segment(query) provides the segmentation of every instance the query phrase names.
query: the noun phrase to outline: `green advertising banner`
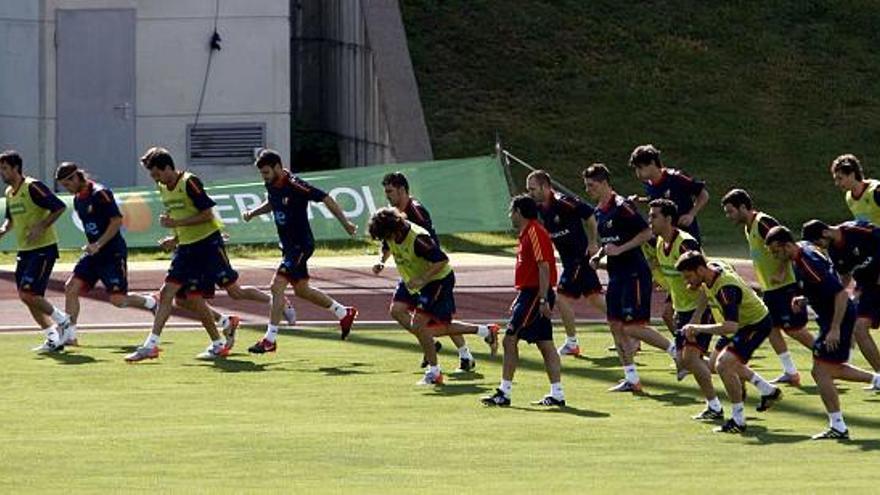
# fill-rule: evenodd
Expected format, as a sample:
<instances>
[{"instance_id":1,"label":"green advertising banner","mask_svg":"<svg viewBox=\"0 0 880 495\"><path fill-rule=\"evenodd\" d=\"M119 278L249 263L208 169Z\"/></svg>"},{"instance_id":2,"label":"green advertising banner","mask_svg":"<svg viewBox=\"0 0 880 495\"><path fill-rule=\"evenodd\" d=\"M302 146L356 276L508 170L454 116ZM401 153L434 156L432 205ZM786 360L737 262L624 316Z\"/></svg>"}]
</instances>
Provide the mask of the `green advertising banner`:
<instances>
[{"instance_id":1,"label":"green advertising banner","mask_svg":"<svg viewBox=\"0 0 880 495\"><path fill-rule=\"evenodd\" d=\"M330 194L338 202L348 218L358 226L358 237L368 236L366 226L372 212L387 204L381 181L387 172L401 171L408 177L412 196L417 198L429 209L438 233L501 231L511 229L507 213L509 194L504 173L498 160L493 156L428 162L385 165L306 173L300 177ZM265 199L266 189L255 168L253 180L206 182L206 190L216 203L215 214L224 222L230 243L237 244L276 242L277 234L271 214L256 218L247 223L241 220L241 213L257 206ZM159 225L158 216L164 211L155 187L117 188L114 193L124 216L124 235L130 247L150 247L170 232ZM86 241L79 221L72 207L72 195L59 195L69 208L56 224L62 248L80 248ZM324 240L347 238L347 234L324 205L312 203L308 211L315 239ZM0 241L0 250L15 251L14 233L10 232ZM0 198L0 210L5 216L5 199Z\"/></svg>"}]
</instances>

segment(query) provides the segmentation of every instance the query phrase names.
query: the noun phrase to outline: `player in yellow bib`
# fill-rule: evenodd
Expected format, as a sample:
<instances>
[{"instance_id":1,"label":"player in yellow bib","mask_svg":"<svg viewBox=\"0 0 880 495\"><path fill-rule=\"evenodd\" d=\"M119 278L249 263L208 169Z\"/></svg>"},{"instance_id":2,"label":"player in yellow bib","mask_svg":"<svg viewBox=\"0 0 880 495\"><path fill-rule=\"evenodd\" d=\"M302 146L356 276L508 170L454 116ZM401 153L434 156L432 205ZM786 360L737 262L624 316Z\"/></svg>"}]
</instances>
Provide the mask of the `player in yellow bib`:
<instances>
[{"instance_id":1,"label":"player in yellow bib","mask_svg":"<svg viewBox=\"0 0 880 495\"><path fill-rule=\"evenodd\" d=\"M752 200L748 192L742 189L732 189L722 199L722 207L726 217L738 225L742 225L749 247L749 251L758 284L762 292L762 298L769 310L773 324L773 329L769 337L770 343L782 363L783 373L770 383L785 383L795 386L800 386L800 377L783 336L783 332L807 348L812 348L814 338L805 328L808 322L806 310L793 310L792 301L798 294L798 289L791 264L780 260L773 256L763 240L771 228L780 224L773 217L754 208Z\"/></svg>"},{"instance_id":2,"label":"player in yellow bib","mask_svg":"<svg viewBox=\"0 0 880 495\"><path fill-rule=\"evenodd\" d=\"M498 343L497 336L499 329L498 325L477 325L453 320L456 307L453 293L455 281L453 269L449 265L448 258L427 230L407 220L401 212L391 207L384 207L376 211L370 219L368 229L372 238L386 243L395 261L397 269L406 290L418 300L410 322L400 322L403 327L417 337L428 363L426 372L419 384L423 385L442 384L444 379L438 363L434 342L434 336L474 334L481 336L490 346L493 355L496 351Z\"/></svg>"},{"instance_id":3,"label":"player in yellow bib","mask_svg":"<svg viewBox=\"0 0 880 495\"><path fill-rule=\"evenodd\" d=\"M718 355L716 369L722 380L732 403L732 418L714 431L726 433L739 433L745 431L743 380L751 381L760 390L761 398L757 411L762 412L768 410L782 395L781 390L765 380L747 365L753 354L772 331L772 322L767 307L753 289L747 285L739 275L727 266L715 263L708 263L701 252L693 251L681 255L675 267L691 287L702 287L705 298L698 302L698 313L708 304L717 323L705 324L690 323L683 327L684 335L689 342L696 342L700 334L721 335L723 348Z\"/></svg>"},{"instance_id":4,"label":"player in yellow bib","mask_svg":"<svg viewBox=\"0 0 880 495\"><path fill-rule=\"evenodd\" d=\"M0 154L0 174L7 185L5 192L6 206L5 220L0 228L0 238L11 230L15 235L17 250L17 259L15 277L19 298L28 308L33 318L45 334L45 342L32 350L43 353L57 352L64 349L71 322L70 317L47 301L44 296L55 261L58 257L57 236L53 223L65 212L65 205L45 184L31 177L23 175L23 162L19 152L8 150Z\"/></svg>"},{"instance_id":5,"label":"player in yellow bib","mask_svg":"<svg viewBox=\"0 0 880 495\"><path fill-rule=\"evenodd\" d=\"M697 315L699 290L688 286L681 273L675 268L680 255L690 251L701 251L700 244L692 235L677 227L677 208L674 202L666 199L657 199L650 202L649 221L652 232L657 238L654 247L659 270L666 281L666 289L670 296L674 312L675 330L675 344L679 354L679 362L684 369L692 373L706 401L706 409L692 418L698 420L712 420L723 419L723 410L712 382L711 371L703 356L708 354L712 336L708 334L701 334L693 341L688 341L680 331L688 323L712 323L710 313L707 308ZM684 374L679 370L678 379L683 379Z\"/></svg>"},{"instance_id":6,"label":"player in yellow bib","mask_svg":"<svg viewBox=\"0 0 880 495\"><path fill-rule=\"evenodd\" d=\"M851 154L843 154L833 160L830 168L835 185L845 192L845 202L856 220L868 222L880 227L880 181L865 178L863 168L857 157Z\"/></svg>"}]
</instances>

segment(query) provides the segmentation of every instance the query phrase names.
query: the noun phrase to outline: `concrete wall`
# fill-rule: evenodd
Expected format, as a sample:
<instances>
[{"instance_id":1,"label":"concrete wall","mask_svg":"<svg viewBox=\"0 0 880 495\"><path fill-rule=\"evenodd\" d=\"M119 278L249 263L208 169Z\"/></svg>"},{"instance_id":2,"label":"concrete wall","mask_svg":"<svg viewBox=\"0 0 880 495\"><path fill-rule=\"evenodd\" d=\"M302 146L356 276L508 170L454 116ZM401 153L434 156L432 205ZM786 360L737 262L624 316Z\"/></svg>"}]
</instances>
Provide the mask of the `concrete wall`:
<instances>
[{"instance_id":1,"label":"concrete wall","mask_svg":"<svg viewBox=\"0 0 880 495\"><path fill-rule=\"evenodd\" d=\"M56 9L136 8L136 137L138 154L151 145L158 144L169 148L179 164L186 165L186 126L194 121L209 53L208 42L213 29L216 0L23 0L0 2L0 66L4 67L4 84L0 85L0 146L17 148L23 153L27 164L39 164L41 172L29 167L32 174L46 178L55 167L55 57L54 38ZM219 0L218 30L222 38L222 49L214 55L200 119L200 123L245 122L266 122L266 146L277 148L286 157L290 149L290 45L289 0ZM192 168L208 180L253 175L251 167L203 166ZM138 177L138 184L151 183L142 170ZM6 68L15 67L16 77L12 78Z\"/></svg>"}]
</instances>

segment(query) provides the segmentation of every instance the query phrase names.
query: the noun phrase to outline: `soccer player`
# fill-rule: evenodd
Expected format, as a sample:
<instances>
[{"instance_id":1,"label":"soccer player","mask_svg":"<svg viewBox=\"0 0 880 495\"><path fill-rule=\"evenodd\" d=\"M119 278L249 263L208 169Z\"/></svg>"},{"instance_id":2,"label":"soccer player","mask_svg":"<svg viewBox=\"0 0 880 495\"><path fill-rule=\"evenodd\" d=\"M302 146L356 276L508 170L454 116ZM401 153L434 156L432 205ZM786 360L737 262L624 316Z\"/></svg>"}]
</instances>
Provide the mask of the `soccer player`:
<instances>
[{"instance_id":1,"label":"soccer player","mask_svg":"<svg viewBox=\"0 0 880 495\"><path fill-rule=\"evenodd\" d=\"M160 291L152 330L143 344L124 358L129 362L158 358L160 351L158 345L163 328L168 319L176 296L178 304L193 312L201 321L212 341L205 351L197 355L198 359L211 360L227 356L234 345L237 324L223 328L225 342L220 336L215 323L215 315L204 300L214 296L215 285L221 287L234 299L244 299L270 303L270 296L251 286L242 287L238 283L239 275L230 264L221 232L222 223L213 213L214 202L206 192L201 181L189 171L178 171L168 150L160 147L151 147L140 160L156 184L166 212L159 216L160 225L173 231L174 235L162 239L159 244L165 250L175 250L165 281Z\"/></svg>"},{"instance_id":2,"label":"soccer player","mask_svg":"<svg viewBox=\"0 0 880 495\"><path fill-rule=\"evenodd\" d=\"M276 351L278 327L284 306L284 292L289 285L293 286L295 295L330 311L339 320L342 340L348 337L357 314L357 308L344 306L320 290L310 286L307 262L314 252L315 244L308 218L308 202L319 202L326 206L350 236L356 235L357 227L347 219L338 204L331 196L284 169L280 155L275 151L263 148L254 163L264 181L269 198L256 208L243 212L243 218L246 222L259 215L272 212L280 242L282 260L273 278L271 286L272 304L269 323L264 337L249 348L249 352L259 354Z\"/></svg>"},{"instance_id":3,"label":"soccer player","mask_svg":"<svg viewBox=\"0 0 880 495\"><path fill-rule=\"evenodd\" d=\"M480 399L484 405L505 407L511 404L512 383L519 359L518 345L520 340L535 344L541 353L551 386L550 394L531 404L543 406L566 406L565 398L561 380L561 360L553 342L551 316L555 298L554 286L557 281L557 271L554 252L549 233L538 221L538 208L536 203L527 193L513 197L509 212L512 223L519 232L519 240L515 271L515 286L518 292L511 309L511 316L503 341L504 352L501 384L494 394Z\"/></svg>"},{"instance_id":4,"label":"soccer player","mask_svg":"<svg viewBox=\"0 0 880 495\"><path fill-rule=\"evenodd\" d=\"M851 154L845 154L839 156L832 161L830 168L835 185L842 190L846 192L845 199L847 205L856 220L868 222L880 226L880 181L865 178L863 169L857 157Z\"/></svg>"},{"instance_id":5,"label":"soccer player","mask_svg":"<svg viewBox=\"0 0 880 495\"><path fill-rule=\"evenodd\" d=\"M632 203L615 192L610 183L611 175L604 164L593 164L582 172L586 192L598 205L595 212L601 246L600 251L591 258L591 267L598 268L600 256L607 256L606 267L609 279L606 294L606 314L618 354L624 369L625 379L608 391L617 392L640 392L642 388L633 358L636 349L628 340L633 338L666 351L674 361L676 357L676 345L649 326L652 291L652 281L651 272L641 246L652 237L650 228Z\"/></svg>"},{"instance_id":6,"label":"soccer player","mask_svg":"<svg viewBox=\"0 0 880 495\"><path fill-rule=\"evenodd\" d=\"M839 398L834 381L838 379L847 381L869 383L868 390L880 391L880 374L867 372L848 363L852 337L856 316L854 305L835 272L832 264L819 250L807 242L795 243L791 232L784 227L776 226L767 234L766 241L774 254L782 259L794 263L797 278L802 284L803 296L796 297L794 304L803 307L807 301L816 313L819 332L813 347L813 362L812 375L817 385L830 422L829 429L813 436L813 440L828 439L849 439L849 432L842 415Z\"/></svg>"},{"instance_id":7,"label":"soccer player","mask_svg":"<svg viewBox=\"0 0 880 495\"><path fill-rule=\"evenodd\" d=\"M880 371L880 353L868 329L880 325L880 227L866 222L848 222L835 226L830 226L818 220L811 220L804 224L802 230L803 240L814 244L825 250L839 276L844 287L848 286L851 279L855 279L856 307L856 319L854 329L854 337L862 353L875 372Z\"/></svg>"},{"instance_id":8,"label":"soccer player","mask_svg":"<svg viewBox=\"0 0 880 495\"><path fill-rule=\"evenodd\" d=\"M427 369L419 385L441 385L445 379L437 361L434 337L440 335L476 334L484 338L494 355L497 348L497 334L499 330L498 325L476 325L454 320L455 307L454 292L455 277L447 256L427 230L410 221L396 208L384 207L376 211L371 217L368 230L373 239L386 243L394 259L402 280L403 290L407 291L409 298L415 301L415 309L410 321L401 321L401 326L416 336L428 361Z\"/></svg>"},{"instance_id":9,"label":"soccer player","mask_svg":"<svg viewBox=\"0 0 880 495\"><path fill-rule=\"evenodd\" d=\"M709 346L712 338L711 334L701 334L693 341L688 341L680 331L688 323L711 323L710 313L705 307L701 315L697 315L699 293L698 288L689 287L681 274L675 267L680 256L688 251L701 251L699 242L686 232L677 228L677 211L675 203L666 199L655 199L650 202L649 219L651 229L657 240L655 247L660 269L666 281L674 312L676 332L676 347L681 354L681 365L692 373L707 403L706 409L692 418L699 420L712 420L723 419L723 410L712 382L711 371L703 357L709 353Z\"/></svg>"},{"instance_id":10,"label":"soccer player","mask_svg":"<svg viewBox=\"0 0 880 495\"><path fill-rule=\"evenodd\" d=\"M771 345L781 361L784 373L770 383L785 383L795 386L800 386L800 376L782 333L784 332L807 348L812 348L813 336L805 329L808 319L806 311L796 311L790 302L799 293L791 263L785 262L773 256L764 242L765 237L771 228L780 224L771 216L754 208L751 196L744 189L731 189L722 199L721 204L726 217L734 223L743 227L758 284L763 294L762 298L770 312L773 323L773 329L769 337Z\"/></svg>"},{"instance_id":11,"label":"soccer player","mask_svg":"<svg viewBox=\"0 0 880 495\"><path fill-rule=\"evenodd\" d=\"M439 246L440 242L434 229L431 217L427 209L416 199L410 196L409 184L405 175L399 171L386 174L383 178L382 183L386 197L390 205L402 213L411 222L426 230L434 242ZM405 328L409 327L412 319L412 313L418 305L418 299L406 289L406 283L401 279L393 296L389 311L391 316ZM467 372L473 370L475 366L475 360L466 343L465 339L460 335L449 335L459 353L460 364L457 372ZM384 268L386 260L391 256L391 250L386 240L382 242L380 261L373 266L373 274L380 274ZM428 367L428 360L423 356L422 367ZM440 349L440 343L435 341L435 351Z\"/></svg>"},{"instance_id":12,"label":"soccer player","mask_svg":"<svg viewBox=\"0 0 880 495\"><path fill-rule=\"evenodd\" d=\"M538 205L539 216L544 227L549 233L561 260L563 269L559 279L557 304L566 333L566 341L558 350L560 355L581 355L577 336L573 306L576 300L583 296L586 301L602 313L606 310L601 283L595 270L589 263L590 258L598 252L598 231L593 207L575 196L564 194L553 189L550 176L546 171L538 170L530 173L527 178L526 187L528 194Z\"/></svg>"},{"instance_id":13,"label":"soccer player","mask_svg":"<svg viewBox=\"0 0 880 495\"><path fill-rule=\"evenodd\" d=\"M767 307L754 291L731 269L720 264L708 263L701 252L692 251L681 255L675 267L691 287L701 287L705 292L707 302L717 323L702 324L690 323L682 327L686 338L690 342L696 342L704 334L725 336L720 343L723 347L717 359L716 369L721 377L732 404L732 416L723 426L716 428L715 432L736 433L745 432L744 398L743 379L755 384L762 396L757 411L762 412L767 410L782 397L781 389L769 383L749 367L748 363L754 352L772 331L772 321Z\"/></svg>"},{"instance_id":14,"label":"soccer player","mask_svg":"<svg viewBox=\"0 0 880 495\"><path fill-rule=\"evenodd\" d=\"M100 279L109 295L110 301L115 307L138 307L150 310L155 309L157 302L152 296L129 294L127 276L127 245L120 231L123 218L110 189L89 179L83 169L73 162L62 162L56 170L55 180L73 195L74 208L81 222L87 241L82 248L83 252L65 286L65 310L70 316L71 322L67 345L78 345L76 327L80 312L79 296L93 288Z\"/></svg>"},{"instance_id":15,"label":"soccer player","mask_svg":"<svg viewBox=\"0 0 880 495\"><path fill-rule=\"evenodd\" d=\"M71 324L69 315L52 305L44 296L55 261L58 257L57 236L54 223L65 211L65 205L46 185L32 177L23 175L23 162L19 153L13 150L7 150L0 153L0 174L7 186L5 190L6 206L5 219L0 227L0 238L10 231L14 232L18 252L15 277L19 298L28 308L33 318L45 335L45 342L32 350L41 353L51 353L63 350Z\"/></svg>"}]
</instances>

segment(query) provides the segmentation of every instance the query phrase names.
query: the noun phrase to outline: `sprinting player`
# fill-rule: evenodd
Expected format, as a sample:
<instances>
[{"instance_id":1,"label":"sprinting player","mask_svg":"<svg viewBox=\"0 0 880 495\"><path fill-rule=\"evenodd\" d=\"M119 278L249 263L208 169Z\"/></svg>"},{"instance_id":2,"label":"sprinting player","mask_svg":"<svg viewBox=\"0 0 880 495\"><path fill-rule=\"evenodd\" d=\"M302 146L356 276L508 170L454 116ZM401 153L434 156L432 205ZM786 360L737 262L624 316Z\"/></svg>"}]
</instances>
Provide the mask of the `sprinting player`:
<instances>
[{"instance_id":1,"label":"sprinting player","mask_svg":"<svg viewBox=\"0 0 880 495\"><path fill-rule=\"evenodd\" d=\"M70 316L71 322L67 345L78 345L76 327L80 312L79 295L90 291L100 280L109 295L110 302L117 307L138 307L153 311L158 303L152 296L128 294L127 265L127 245L120 231L123 217L117 205L112 190L89 179L83 169L73 162L62 162L56 170L54 179L73 195L74 207L88 242L81 248L83 252L65 286L65 310Z\"/></svg>"},{"instance_id":2,"label":"sprinting player","mask_svg":"<svg viewBox=\"0 0 880 495\"><path fill-rule=\"evenodd\" d=\"M573 306L581 296L591 305L602 313L606 310L601 283L595 270L589 263L590 258L598 252L598 231L593 207L575 196L564 194L553 189L550 176L546 171L538 170L530 173L527 178L526 187L529 196L537 203L540 220L549 233L560 258L563 269L559 279L557 304L566 334L566 342L557 349L561 356L568 355L578 356L581 352L577 336Z\"/></svg>"},{"instance_id":3,"label":"sprinting player","mask_svg":"<svg viewBox=\"0 0 880 495\"><path fill-rule=\"evenodd\" d=\"M12 149L0 153L0 174L7 185L5 190L6 206L5 220L0 228L0 238L12 229L16 238L17 256L15 278L19 298L27 307L38 326L44 331L45 342L32 350L41 353L50 353L62 351L69 336L70 316L54 306L44 297L55 261L58 257L57 236L54 223L65 211L65 205L46 185L32 177L23 175L23 162L19 153Z\"/></svg>"},{"instance_id":4,"label":"sprinting player","mask_svg":"<svg viewBox=\"0 0 880 495\"><path fill-rule=\"evenodd\" d=\"M869 383L868 390L880 391L880 374L867 372L848 363L856 315L854 305L834 270L832 263L817 249L808 242L795 243L791 232L784 227L776 226L768 233L766 240L773 253L781 259L794 263L797 278L801 285L804 295L796 297L794 304L804 307L807 301L816 313L819 331L813 347L813 362L812 375L818 387L830 424L827 430L813 436L813 440L828 439L849 439L849 432L841 411L839 396L835 386L835 380Z\"/></svg>"},{"instance_id":5,"label":"sprinting player","mask_svg":"<svg viewBox=\"0 0 880 495\"><path fill-rule=\"evenodd\" d=\"M877 328L880 323L880 227L866 222L848 222L835 226L830 226L818 220L811 220L804 224L802 230L803 240L814 244L825 250L841 279L843 286L847 287L851 279L855 280L856 306L856 318L853 335L860 350L875 372L880 371L880 353L875 342L869 332L869 328Z\"/></svg>"},{"instance_id":6,"label":"sprinting player","mask_svg":"<svg viewBox=\"0 0 880 495\"><path fill-rule=\"evenodd\" d=\"M681 273L675 267L681 255L687 252L701 250L699 242L688 233L677 228L676 207L672 200L656 199L649 203L649 220L651 229L656 238L656 254L662 274L666 280L673 308L676 328L676 347L681 354L681 365L692 373L706 401L706 409L692 418L699 420L712 420L723 419L723 410L712 382L711 371L703 357L709 354L709 347L712 338L712 334L701 334L693 341L686 340L680 329L690 323L712 323L710 312L705 307L701 315L696 314L700 292L698 288L689 288Z\"/></svg>"},{"instance_id":7,"label":"sprinting player","mask_svg":"<svg viewBox=\"0 0 880 495\"><path fill-rule=\"evenodd\" d=\"M754 208L752 200L748 192L742 189L731 189L722 199L721 204L726 217L737 225L742 225L747 242L758 285L763 293L762 298L770 312L773 323L773 329L769 337L771 345L781 361L784 372L770 383L785 383L796 387L800 385L800 377L783 335L784 332L807 348L812 348L813 336L805 329L808 319L806 311L794 310L791 301L799 293L791 263L785 262L773 256L764 242L766 234L774 227L779 225L778 221L771 216Z\"/></svg>"},{"instance_id":8,"label":"sprinting player","mask_svg":"<svg viewBox=\"0 0 880 495\"><path fill-rule=\"evenodd\" d=\"M428 366L419 385L440 385L445 381L438 362L434 341L434 336L474 334L484 337L494 355L497 348L497 335L499 329L497 325L476 325L454 320L455 306L454 293L455 277L448 258L427 230L409 221L397 208L385 207L376 211L371 217L368 230L372 238L385 243L394 257L397 268L401 276L403 287L416 304L410 321L401 322L402 327L416 336L428 361Z\"/></svg>"},{"instance_id":9,"label":"sprinting player","mask_svg":"<svg viewBox=\"0 0 880 495\"><path fill-rule=\"evenodd\" d=\"M620 360L624 369L625 379L608 391L617 392L640 392L642 388L633 358L636 349L628 340L637 339L667 352L675 361L676 353L675 344L649 326L652 291L651 273L641 246L653 236L648 225L632 203L616 193L610 183L610 173L604 164L593 164L582 172L586 192L598 205L595 212L602 249L590 260L594 269L598 267L600 256L607 256L607 270L609 279L606 294L606 314Z\"/></svg>"},{"instance_id":10,"label":"sprinting player","mask_svg":"<svg viewBox=\"0 0 880 495\"><path fill-rule=\"evenodd\" d=\"M308 218L308 202L320 202L327 207L350 236L356 235L357 227L348 220L335 200L325 192L315 187L284 169L280 155L276 151L265 149L258 154L255 165L264 180L268 195L268 199L256 208L243 213L243 220L249 221L256 216L272 212L280 242L282 260L273 278L271 287L272 301L270 320L264 337L249 348L249 352L259 354L276 351L278 327L284 306L284 292L289 285L293 286L295 295L330 311L339 320L342 340L348 337L357 314L357 308L344 306L320 290L310 286L307 262L314 252L315 244Z\"/></svg>"},{"instance_id":11,"label":"sprinting player","mask_svg":"<svg viewBox=\"0 0 880 495\"><path fill-rule=\"evenodd\" d=\"M410 196L408 179L399 171L386 174L383 178L382 183L386 197L390 205L405 215L410 222L421 227L427 231L434 242L439 246L441 242L434 229L431 217L427 209L416 199ZM406 329L412 321L412 314L418 305L418 300L407 289L405 284L401 278L393 296L389 311L391 316ZM473 370L476 364L463 336L459 335L449 335L459 353L459 372L467 372ZM373 274L379 274L384 270L386 260L391 256L391 251L387 241L382 242L380 261L373 266ZM428 360L423 356L422 367L428 367ZM441 347L439 341L435 341L435 351L439 351Z\"/></svg>"},{"instance_id":12,"label":"sprinting player","mask_svg":"<svg viewBox=\"0 0 880 495\"><path fill-rule=\"evenodd\" d=\"M865 178L863 169L857 157L851 154L845 154L839 156L832 161L830 168L835 185L845 192L845 200L848 207L857 221L864 221L880 226L880 181Z\"/></svg>"},{"instance_id":13,"label":"sprinting player","mask_svg":"<svg viewBox=\"0 0 880 495\"><path fill-rule=\"evenodd\" d=\"M557 272L553 248L549 233L538 221L538 208L536 203L529 195L523 194L514 197L511 202L509 214L514 227L520 232L515 271L515 286L518 292L511 309L511 316L503 341L504 352L501 384L491 396L482 397L481 401L484 405L505 407L511 404L512 383L519 359L518 345L520 340L535 344L541 352L551 386L550 393L532 405L565 407L565 398L561 380L561 360L553 342L551 315L555 299L554 285L557 281Z\"/></svg>"},{"instance_id":14,"label":"sprinting player","mask_svg":"<svg viewBox=\"0 0 880 495\"><path fill-rule=\"evenodd\" d=\"M125 357L129 363L158 357L160 335L169 316L176 297L180 305L193 312L202 323L212 341L206 350L198 355L199 359L210 360L227 356L234 345L237 324L224 329L225 342L216 328L215 315L204 300L214 296L215 285L224 288L232 299L245 299L268 303L271 297L253 287L243 287L238 284L238 274L230 265L221 231L222 223L213 213L214 202L207 194L201 181L191 171L177 171L171 154L165 148L155 147L149 149L140 160L156 184L166 212L159 216L161 226L173 230L174 234L161 240L160 245L167 250L174 250L170 267L160 292L152 330L143 345Z\"/></svg>"},{"instance_id":15,"label":"sprinting player","mask_svg":"<svg viewBox=\"0 0 880 495\"><path fill-rule=\"evenodd\" d=\"M722 341L723 348L718 356L716 368L724 384L732 404L732 416L723 426L716 428L715 432L736 433L745 432L744 398L743 381L748 380L756 386L762 395L757 410L761 412L766 411L782 397L781 389L769 383L749 367L748 363L754 352L772 331L772 321L767 307L754 291L732 270L720 264L708 263L701 252L692 251L681 255L675 268L683 274L685 281L693 287L702 287L717 323L703 324L689 323L683 328L686 339L690 342L695 342L704 334L725 336Z\"/></svg>"}]
</instances>

